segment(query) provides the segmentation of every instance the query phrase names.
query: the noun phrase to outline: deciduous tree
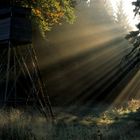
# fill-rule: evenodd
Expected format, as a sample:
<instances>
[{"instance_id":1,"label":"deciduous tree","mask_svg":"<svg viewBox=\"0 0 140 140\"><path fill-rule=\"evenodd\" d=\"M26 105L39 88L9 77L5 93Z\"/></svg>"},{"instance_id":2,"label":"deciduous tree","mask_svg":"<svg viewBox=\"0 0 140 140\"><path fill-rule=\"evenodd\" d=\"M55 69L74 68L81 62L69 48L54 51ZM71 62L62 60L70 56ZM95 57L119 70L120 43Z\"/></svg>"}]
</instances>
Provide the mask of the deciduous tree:
<instances>
[{"instance_id":1,"label":"deciduous tree","mask_svg":"<svg viewBox=\"0 0 140 140\"><path fill-rule=\"evenodd\" d=\"M39 30L41 34L45 37L47 31L50 31L53 26L57 24L61 25L63 21L65 21L69 23L73 23L75 19L74 8L74 1L70 0L15 0L15 5L17 5L31 8L32 9L32 13L31 17L34 27L38 27Z\"/></svg>"}]
</instances>

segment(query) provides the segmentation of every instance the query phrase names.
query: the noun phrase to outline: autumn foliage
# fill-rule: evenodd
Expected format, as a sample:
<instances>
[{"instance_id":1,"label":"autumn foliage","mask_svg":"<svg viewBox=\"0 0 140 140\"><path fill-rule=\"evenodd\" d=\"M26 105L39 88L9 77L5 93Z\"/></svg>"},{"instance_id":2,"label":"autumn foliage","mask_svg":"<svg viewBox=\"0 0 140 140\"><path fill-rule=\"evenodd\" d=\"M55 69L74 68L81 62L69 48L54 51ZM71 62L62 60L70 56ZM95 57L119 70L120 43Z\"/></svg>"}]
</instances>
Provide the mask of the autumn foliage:
<instances>
[{"instance_id":1,"label":"autumn foliage","mask_svg":"<svg viewBox=\"0 0 140 140\"><path fill-rule=\"evenodd\" d=\"M32 15L31 17L34 27L38 27L38 28L43 36L45 36L46 32L50 30L51 30L52 27L57 24L61 25L61 23L65 21L70 23L74 23L73 22L75 18L74 11L74 9L72 5L71 0L26 0L22 1L20 0L16 0L16 4L22 6L26 7L30 7L32 10Z\"/></svg>"}]
</instances>

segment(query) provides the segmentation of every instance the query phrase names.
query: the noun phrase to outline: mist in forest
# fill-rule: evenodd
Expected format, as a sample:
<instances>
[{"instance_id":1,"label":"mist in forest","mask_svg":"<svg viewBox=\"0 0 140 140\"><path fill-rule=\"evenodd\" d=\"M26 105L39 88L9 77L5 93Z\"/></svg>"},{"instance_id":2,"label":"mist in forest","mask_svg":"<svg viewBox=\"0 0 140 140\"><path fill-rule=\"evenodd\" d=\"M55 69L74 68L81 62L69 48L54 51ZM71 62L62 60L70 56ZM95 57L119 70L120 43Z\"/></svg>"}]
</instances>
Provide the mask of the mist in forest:
<instances>
[{"instance_id":1,"label":"mist in forest","mask_svg":"<svg viewBox=\"0 0 140 140\"><path fill-rule=\"evenodd\" d=\"M128 89L125 84L120 84L124 86L119 86L119 84L122 80L122 74L118 72L120 69L120 62L123 57L128 53L131 48L129 44L124 38L127 33L127 30L125 30L118 24L114 22L112 17L108 13L105 8L103 1L98 0L93 2L89 5L85 2L81 2L76 8L76 15L77 17L75 23L71 25L64 23L63 26L56 26L52 31L47 34L47 41L36 40L35 44L38 44L37 49L37 54L38 52L40 66L44 81L47 86L48 92L52 101L52 104L57 105L76 104L88 102L90 105L96 101L105 100L112 100L112 98L122 100L119 98L123 99L127 92L129 96L127 98L131 98L130 92L128 93ZM131 78L128 76L128 78L125 78L126 85ZM117 85L117 88L114 92L114 89ZM117 82L113 81L118 78Z\"/></svg>"}]
</instances>

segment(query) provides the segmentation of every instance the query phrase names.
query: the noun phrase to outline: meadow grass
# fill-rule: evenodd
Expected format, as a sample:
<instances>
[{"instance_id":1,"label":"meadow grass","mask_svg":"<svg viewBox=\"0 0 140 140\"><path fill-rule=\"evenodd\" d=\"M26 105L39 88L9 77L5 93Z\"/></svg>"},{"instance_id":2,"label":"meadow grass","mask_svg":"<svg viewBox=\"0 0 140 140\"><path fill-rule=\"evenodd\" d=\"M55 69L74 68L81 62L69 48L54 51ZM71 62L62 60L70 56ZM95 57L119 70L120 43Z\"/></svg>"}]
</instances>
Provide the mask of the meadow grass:
<instances>
[{"instance_id":1,"label":"meadow grass","mask_svg":"<svg viewBox=\"0 0 140 140\"><path fill-rule=\"evenodd\" d=\"M27 110L23 109L13 108L7 110L1 109L0 112L0 140L140 140L140 134L139 132L140 128L140 100L131 100L124 106L118 108L114 107L108 108L107 110L101 111L101 106L96 108L82 107L88 112L84 114L78 114L78 110L74 112L69 108L53 108L56 113L56 122L54 123L48 120L37 111L32 109L30 106Z\"/></svg>"}]
</instances>

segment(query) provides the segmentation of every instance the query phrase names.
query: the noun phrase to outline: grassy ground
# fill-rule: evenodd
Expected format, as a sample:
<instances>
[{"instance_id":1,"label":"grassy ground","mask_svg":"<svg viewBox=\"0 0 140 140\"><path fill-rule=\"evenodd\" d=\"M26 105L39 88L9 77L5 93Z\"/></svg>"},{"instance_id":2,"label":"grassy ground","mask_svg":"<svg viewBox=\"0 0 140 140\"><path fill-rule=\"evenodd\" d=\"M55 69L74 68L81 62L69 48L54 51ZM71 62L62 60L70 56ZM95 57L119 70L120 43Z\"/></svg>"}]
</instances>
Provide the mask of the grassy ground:
<instances>
[{"instance_id":1,"label":"grassy ground","mask_svg":"<svg viewBox=\"0 0 140 140\"><path fill-rule=\"evenodd\" d=\"M74 107L70 108L55 108L56 116L56 123L52 125L51 121L47 121L43 116L36 111L33 111L32 108L28 108L26 111L23 109L11 109L7 111L2 109L0 111L0 140L140 140L140 134L139 132L140 128L140 100L131 100L127 105L117 108L113 107L106 109L108 110L103 111L103 107L90 108L84 107L74 109ZM86 112L84 113L76 113L80 112L80 108Z\"/></svg>"}]
</instances>

